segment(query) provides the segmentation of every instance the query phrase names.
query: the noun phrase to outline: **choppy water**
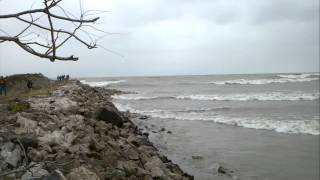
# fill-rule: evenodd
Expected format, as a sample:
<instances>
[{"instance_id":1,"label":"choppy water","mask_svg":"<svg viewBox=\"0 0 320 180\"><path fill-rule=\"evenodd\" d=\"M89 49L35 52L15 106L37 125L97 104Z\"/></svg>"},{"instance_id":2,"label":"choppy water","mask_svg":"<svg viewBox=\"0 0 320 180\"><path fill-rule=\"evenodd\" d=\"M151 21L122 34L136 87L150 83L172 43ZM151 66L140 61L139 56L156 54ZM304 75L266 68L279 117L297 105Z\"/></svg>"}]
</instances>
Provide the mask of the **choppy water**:
<instances>
[{"instance_id":1,"label":"choppy water","mask_svg":"<svg viewBox=\"0 0 320 180\"><path fill-rule=\"evenodd\" d=\"M105 86L133 93L118 95L113 96L115 105L121 110L144 114L156 118L172 120L176 120L203 121L210 121L215 123L242 127L247 128L271 130L279 133L319 135L319 73L298 73L294 74L270 74L234 75L181 76L149 77L95 78L83 79L82 82L94 86Z\"/></svg>"}]
</instances>

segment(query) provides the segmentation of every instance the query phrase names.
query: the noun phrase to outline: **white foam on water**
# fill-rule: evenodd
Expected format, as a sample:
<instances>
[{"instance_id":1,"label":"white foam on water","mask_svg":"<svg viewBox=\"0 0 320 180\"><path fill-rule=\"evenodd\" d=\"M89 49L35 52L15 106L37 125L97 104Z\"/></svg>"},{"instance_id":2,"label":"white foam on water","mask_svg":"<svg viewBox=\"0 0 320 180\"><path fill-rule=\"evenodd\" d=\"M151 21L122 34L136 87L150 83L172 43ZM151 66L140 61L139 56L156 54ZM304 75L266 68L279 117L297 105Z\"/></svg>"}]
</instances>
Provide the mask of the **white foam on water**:
<instances>
[{"instance_id":1,"label":"white foam on water","mask_svg":"<svg viewBox=\"0 0 320 180\"><path fill-rule=\"evenodd\" d=\"M112 97L113 99L128 100L149 100L163 98L165 97L157 96L144 96L140 94L122 94L118 95L113 95Z\"/></svg>"},{"instance_id":2,"label":"white foam on water","mask_svg":"<svg viewBox=\"0 0 320 180\"><path fill-rule=\"evenodd\" d=\"M126 94L116 95L112 96L113 99L124 100L144 100L167 99L182 99L189 100L212 101L290 101L311 100L315 100L319 99L319 92L310 93L306 93L297 91L298 92L292 92L288 93L282 92L258 93L238 94L197 94L170 96L146 96L142 94Z\"/></svg>"},{"instance_id":3,"label":"white foam on water","mask_svg":"<svg viewBox=\"0 0 320 180\"><path fill-rule=\"evenodd\" d=\"M277 75L278 77L283 78L287 78L296 79L301 78L301 79L310 77L315 76L320 76L320 74L318 73L307 73L305 74L295 74L281 75Z\"/></svg>"},{"instance_id":4,"label":"white foam on water","mask_svg":"<svg viewBox=\"0 0 320 180\"><path fill-rule=\"evenodd\" d=\"M303 82L307 82L312 81L319 80L319 73L310 73L308 74L282 74L275 76L279 78L263 79L236 79L232 80L220 81L209 82L210 84L221 85L259 85L275 83L288 83Z\"/></svg>"},{"instance_id":5,"label":"white foam on water","mask_svg":"<svg viewBox=\"0 0 320 180\"><path fill-rule=\"evenodd\" d=\"M184 95L178 96L175 98L180 99L199 100L206 101L210 100L211 101L290 101L311 100L315 100L319 99L319 92L312 93L294 92L289 93L279 92L273 92L269 93L259 93L239 94L222 94L216 95L218 94L204 95L201 94L197 95Z\"/></svg>"},{"instance_id":6,"label":"white foam on water","mask_svg":"<svg viewBox=\"0 0 320 180\"><path fill-rule=\"evenodd\" d=\"M240 79L234 80L222 81L210 82L211 84L222 85L230 85L234 84L245 85L259 85L275 83L287 83L302 82L306 82L318 80L320 78L303 78L299 79L287 78L281 78L277 79L254 79L256 80Z\"/></svg>"},{"instance_id":7,"label":"white foam on water","mask_svg":"<svg viewBox=\"0 0 320 180\"><path fill-rule=\"evenodd\" d=\"M126 80L122 80L106 81L91 81L81 80L80 82L84 84L86 84L93 87L102 87L107 86L111 84L116 84L126 82Z\"/></svg>"},{"instance_id":8,"label":"white foam on water","mask_svg":"<svg viewBox=\"0 0 320 180\"><path fill-rule=\"evenodd\" d=\"M132 113L136 113L150 116L154 118L168 119L183 120L188 120L197 121L195 120L204 121L211 121L220 124L236 126L253 129L259 129L270 130L281 133L296 134L303 134L318 135L320 134L319 129L319 119L305 120L282 120L258 119L240 118L226 117L219 115L215 114L211 114L210 116L202 114L203 113L189 112L168 111L153 109L155 110L138 110L131 108L128 104L126 105L115 103L115 106L121 111L128 111Z\"/></svg>"}]
</instances>

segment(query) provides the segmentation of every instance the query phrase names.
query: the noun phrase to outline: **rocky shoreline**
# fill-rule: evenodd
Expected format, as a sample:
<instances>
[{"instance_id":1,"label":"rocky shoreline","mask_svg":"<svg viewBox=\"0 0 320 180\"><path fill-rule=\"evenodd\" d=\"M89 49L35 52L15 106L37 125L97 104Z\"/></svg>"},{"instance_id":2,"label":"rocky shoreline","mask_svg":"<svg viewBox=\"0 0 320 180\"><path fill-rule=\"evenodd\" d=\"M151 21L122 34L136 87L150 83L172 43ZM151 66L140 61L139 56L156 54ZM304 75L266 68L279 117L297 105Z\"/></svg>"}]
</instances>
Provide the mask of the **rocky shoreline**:
<instances>
[{"instance_id":1,"label":"rocky shoreline","mask_svg":"<svg viewBox=\"0 0 320 180\"><path fill-rule=\"evenodd\" d=\"M172 162L158 151L148 139L148 133L142 133L132 121L124 114L119 112L111 102L109 97L116 92L111 90L93 88L76 81L71 81L58 84L50 81L50 93L46 95L34 95L23 98L0 102L0 120L1 124L0 131L0 179L19 179L24 180L35 179L56 180L60 179L85 180L112 179L171 179L175 180L186 179L193 179L193 177L183 172L180 167ZM25 108L14 108L24 103Z\"/></svg>"}]
</instances>

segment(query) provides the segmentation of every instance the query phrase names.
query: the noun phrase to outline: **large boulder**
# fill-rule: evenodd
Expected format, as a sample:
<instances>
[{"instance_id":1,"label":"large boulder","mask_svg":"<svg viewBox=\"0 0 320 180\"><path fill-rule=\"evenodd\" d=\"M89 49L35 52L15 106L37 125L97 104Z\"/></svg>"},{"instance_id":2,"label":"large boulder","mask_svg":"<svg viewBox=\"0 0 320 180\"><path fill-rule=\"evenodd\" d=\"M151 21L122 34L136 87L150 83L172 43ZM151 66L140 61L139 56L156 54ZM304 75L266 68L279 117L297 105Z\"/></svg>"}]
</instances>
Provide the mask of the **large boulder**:
<instances>
[{"instance_id":1,"label":"large boulder","mask_svg":"<svg viewBox=\"0 0 320 180\"><path fill-rule=\"evenodd\" d=\"M123 125L123 119L120 114L115 108L108 107L106 108L101 108L97 111L96 115L96 119L104 121L107 123L110 123L119 127L122 127Z\"/></svg>"}]
</instances>

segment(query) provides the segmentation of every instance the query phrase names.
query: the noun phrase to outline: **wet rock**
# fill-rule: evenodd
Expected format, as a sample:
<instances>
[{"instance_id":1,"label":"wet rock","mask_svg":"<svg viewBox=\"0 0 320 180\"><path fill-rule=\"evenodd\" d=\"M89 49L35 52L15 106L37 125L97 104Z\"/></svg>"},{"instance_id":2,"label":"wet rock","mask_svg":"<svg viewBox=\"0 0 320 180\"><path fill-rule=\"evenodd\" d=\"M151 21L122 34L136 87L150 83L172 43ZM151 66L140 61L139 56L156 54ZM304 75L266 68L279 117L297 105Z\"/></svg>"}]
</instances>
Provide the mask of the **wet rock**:
<instances>
[{"instance_id":1,"label":"wet rock","mask_svg":"<svg viewBox=\"0 0 320 180\"><path fill-rule=\"evenodd\" d=\"M119 127L122 127L123 125L123 120L119 113L118 113L116 109L112 108L102 108L98 110L96 114L96 118L99 120L105 121L106 123L110 123Z\"/></svg>"},{"instance_id":2,"label":"wet rock","mask_svg":"<svg viewBox=\"0 0 320 180\"><path fill-rule=\"evenodd\" d=\"M91 171L85 167L84 166L80 166L80 167L74 169L67 175L67 179L70 180L100 180L100 179L97 175L97 174Z\"/></svg>"},{"instance_id":3,"label":"wet rock","mask_svg":"<svg viewBox=\"0 0 320 180\"><path fill-rule=\"evenodd\" d=\"M143 115L145 116L140 116L139 119L144 120L148 119L150 117Z\"/></svg>"},{"instance_id":4,"label":"wet rock","mask_svg":"<svg viewBox=\"0 0 320 180\"><path fill-rule=\"evenodd\" d=\"M213 164L211 168L213 172L213 174L220 174L228 176L235 180L238 180L239 178L238 176L234 175L234 171L227 168L218 163L214 163L216 164Z\"/></svg>"},{"instance_id":5,"label":"wet rock","mask_svg":"<svg viewBox=\"0 0 320 180\"><path fill-rule=\"evenodd\" d=\"M148 132L145 132L141 134L145 136L148 137L149 137L149 133Z\"/></svg>"},{"instance_id":6,"label":"wet rock","mask_svg":"<svg viewBox=\"0 0 320 180\"><path fill-rule=\"evenodd\" d=\"M200 160L204 158L203 157L199 155L196 155L192 156L192 159L196 160Z\"/></svg>"}]
</instances>

